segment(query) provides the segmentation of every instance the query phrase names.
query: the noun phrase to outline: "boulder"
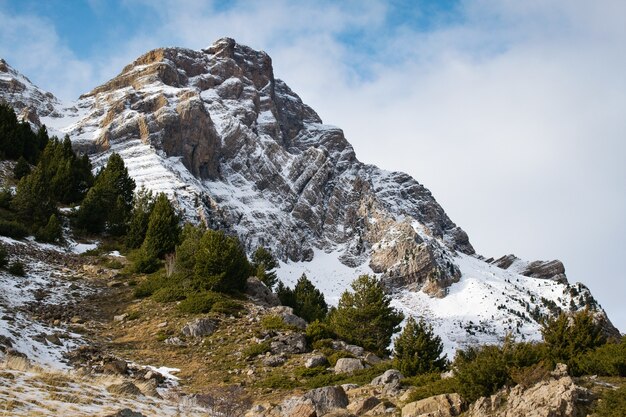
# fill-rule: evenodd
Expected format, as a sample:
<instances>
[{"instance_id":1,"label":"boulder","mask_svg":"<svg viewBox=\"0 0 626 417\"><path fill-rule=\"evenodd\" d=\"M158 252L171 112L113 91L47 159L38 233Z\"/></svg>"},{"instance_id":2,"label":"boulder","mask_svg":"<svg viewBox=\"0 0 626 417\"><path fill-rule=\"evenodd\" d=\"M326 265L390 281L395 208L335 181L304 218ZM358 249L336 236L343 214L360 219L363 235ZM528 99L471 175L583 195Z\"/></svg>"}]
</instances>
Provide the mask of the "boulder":
<instances>
[{"instance_id":1,"label":"boulder","mask_svg":"<svg viewBox=\"0 0 626 417\"><path fill-rule=\"evenodd\" d=\"M316 410L314 405L311 399L302 397L293 397L284 401L281 405L281 417L317 417Z\"/></svg>"},{"instance_id":2,"label":"boulder","mask_svg":"<svg viewBox=\"0 0 626 417\"><path fill-rule=\"evenodd\" d=\"M308 368L313 368L327 365L328 364L328 360L325 356L320 354L321 355L314 355L307 359L305 363L305 367Z\"/></svg>"},{"instance_id":3,"label":"boulder","mask_svg":"<svg viewBox=\"0 0 626 417\"><path fill-rule=\"evenodd\" d=\"M335 409L345 409L349 403L348 398L344 390L341 386L327 386L309 391L304 394L304 398L311 400L315 408L315 410L318 416L323 416Z\"/></svg>"},{"instance_id":4,"label":"boulder","mask_svg":"<svg viewBox=\"0 0 626 417\"><path fill-rule=\"evenodd\" d=\"M303 334L299 333L293 333L289 334L280 334L273 339L270 343L270 349L273 354L291 354L306 353L307 349L306 338Z\"/></svg>"},{"instance_id":5,"label":"boulder","mask_svg":"<svg viewBox=\"0 0 626 417\"><path fill-rule=\"evenodd\" d=\"M290 307L283 306L279 306L271 309L271 314L274 314L282 318L284 322L288 325L296 327L296 328L304 330L307 326L307 322L303 319L293 313L293 309Z\"/></svg>"},{"instance_id":6,"label":"boulder","mask_svg":"<svg viewBox=\"0 0 626 417\"><path fill-rule=\"evenodd\" d=\"M426 416L439 417L451 417L458 416L462 412L463 402L462 398L458 394L444 394L431 397L407 404L402 409L402 417L422 417Z\"/></svg>"},{"instance_id":7,"label":"boulder","mask_svg":"<svg viewBox=\"0 0 626 417\"><path fill-rule=\"evenodd\" d=\"M142 395L141 390L137 386L130 382L124 382L120 384L113 384L107 387L107 391L113 394L122 395L128 396L129 395L135 396Z\"/></svg>"},{"instance_id":8,"label":"boulder","mask_svg":"<svg viewBox=\"0 0 626 417\"><path fill-rule=\"evenodd\" d=\"M381 403L376 406L372 409L364 414L362 416L371 417L375 417L382 416L386 417L393 416L395 417L399 415L396 407L391 404L381 402Z\"/></svg>"},{"instance_id":9,"label":"boulder","mask_svg":"<svg viewBox=\"0 0 626 417\"><path fill-rule=\"evenodd\" d=\"M404 377L400 371L393 369L389 369L381 375L377 377L372 380L371 385L377 386L381 386L384 392L395 395L398 394L401 389L401 381Z\"/></svg>"},{"instance_id":10,"label":"boulder","mask_svg":"<svg viewBox=\"0 0 626 417\"><path fill-rule=\"evenodd\" d=\"M268 306L280 306L280 301L277 295L270 290L262 281L255 277L251 277L247 279L246 288L245 292L250 298L260 304Z\"/></svg>"},{"instance_id":11,"label":"boulder","mask_svg":"<svg viewBox=\"0 0 626 417\"><path fill-rule=\"evenodd\" d=\"M579 404L588 402L590 395L588 390L575 384L571 377L567 376L559 377L556 372L554 377L540 382L527 389L519 385L509 390L503 390L489 397L482 397L471 406L467 413L467 417L481 417L486 415L501 416L564 417L577 417L587 415Z\"/></svg>"},{"instance_id":12,"label":"boulder","mask_svg":"<svg viewBox=\"0 0 626 417\"><path fill-rule=\"evenodd\" d=\"M264 357L262 361L265 366L274 367L280 366L284 364L287 360L287 357L284 355L273 355L265 357Z\"/></svg>"},{"instance_id":13,"label":"boulder","mask_svg":"<svg viewBox=\"0 0 626 417\"><path fill-rule=\"evenodd\" d=\"M186 324L181 330L184 335L190 337L203 337L211 335L215 331L217 327L217 323L213 320L205 318L200 318Z\"/></svg>"},{"instance_id":14,"label":"boulder","mask_svg":"<svg viewBox=\"0 0 626 417\"><path fill-rule=\"evenodd\" d=\"M370 365L375 365L383 361L382 360L382 359L376 355L370 352L369 352L365 354L364 359L365 362Z\"/></svg>"},{"instance_id":15,"label":"boulder","mask_svg":"<svg viewBox=\"0 0 626 417\"><path fill-rule=\"evenodd\" d=\"M337 360L334 370L337 373L351 373L365 368L362 363L360 359L354 358L341 358Z\"/></svg>"},{"instance_id":16,"label":"boulder","mask_svg":"<svg viewBox=\"0 0 626 417\"><path fill-rule=\"evenodd\" d=\"M349 411L359 416L371 410L381 403L380 399L374 396L370 396L359 400L352 403L347 407Z\"/></svg>"},{"instance_id":17,"label":"boulder","mask_svg":"<svg viewBox=\"0 0 626 417\"><path fill-rule=\"evenodd\" d=\"M124 375L128 372L128 366L127 362L122 360L117 359L113 359L104 364L103 369L105 373Z\"/></svg>"}]
</instances>

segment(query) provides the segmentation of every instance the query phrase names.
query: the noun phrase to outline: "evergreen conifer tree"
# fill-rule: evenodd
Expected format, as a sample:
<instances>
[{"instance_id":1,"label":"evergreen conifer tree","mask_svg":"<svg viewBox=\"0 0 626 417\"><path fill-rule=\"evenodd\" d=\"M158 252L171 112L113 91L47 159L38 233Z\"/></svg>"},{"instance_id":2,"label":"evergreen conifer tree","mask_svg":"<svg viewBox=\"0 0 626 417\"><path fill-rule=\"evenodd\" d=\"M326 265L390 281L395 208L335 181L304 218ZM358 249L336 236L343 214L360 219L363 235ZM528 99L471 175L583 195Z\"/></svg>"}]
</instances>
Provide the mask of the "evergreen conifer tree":
<instances>
[{"instance_id":1,"label":"evergreen conifer tree","mask_svg":"<svg viewBox=\"0 0 626 417\"><path fill-rule=\"evenodd\" d=\"M60 243L63 239L63 231L61 223L55 214L52 214L49 219L47 223L44 227L40 228L36 235L36 239L44 242L55 243Z\"/></svg>"},{"instance_id":2,"label":"evergreen conifer tree","mask_svg":"<svg viewBox=\"0 0 626 417\"><path fill-rule=\"evenodd\" d=\"M393 334L397 331L404 315L390 306L391 300L389 296L385 295L384 291L377 279L363 274L351 284L352 292L346 291L342 294L337 308L330 314L329 319L332 330L341 338L351 343L357 344L377 354L382 355L386 354Z\"/></svg>"},{"instance_id":3,"label":"evergreen conifer tree","mask_svg":"<svg viewBox=\"0 0 626 417\"><path fill-rule=\"evenodd\" d=\"M161 259L165 254L173 252L178 243L180 234L179 219L172 204L164 193L160 193L157 197L152 211L150 215L145 239L142 246L149 256L153 256Z\"/></svg>"},{"instance_id":4,"label":"evergreen conifer tree","mask_svg":"<svg viewBox=\"0 0 626 417\"><path fill-rule=\"evenodd\" d=\"M20 157L17 161L16 165L14 166L13 173L15 180L19 180L27 175L31 173L31 168L29 164L26 159L22 156L20 156Z\"/></svg>"},{"instance_id":5,"label":"evergreen conifer tree","mask_svg":"<svg viewBox=\"0 0 626 417\"><path fill-rule=\"evenodd\" d=\"M303 273L294 287L294 291L295 306L293 306L295 314L303 318L308 322L312 322L316 320L322 320L325 318L328 311L328 307L323 294L317 289L304 273Z\"/></svg>"},{"instance_id":6,"label":"evergreen conifer tree","mask_svg":"<svg viewBox=\"0 0 626 417\"><path fill-rule=\"evenodd\" d=\"M444 371L446 364L446 356L441 356L443 349L443 344L440 337L434 334L432 327L421 320L416 322L414 318L410 317L407 321L406 325L402 332L394 341L394 359L396 368L402 372L404 376L409 377L424 373L436 371Z\"/></svg>"},{"instance_id":7,"label":"evergreen conifer tree","mask_svg":"<svg viewBox=\"0 0 626 417\"><path fill-rule=\"evenodd\" d=\"M252 271L242 246L237 238L232 236L226 236L222 231L207 230L200 240L198 248L196 252L194 270L195 282L199 290L208 290L224 292L244 291L247 279Z\"/></svg>"},{"instance_id":8,"label":"evergreen conifer tree","mask_svg":"<svg viewBox=\"0 0 626 417\"><path fill-rule=\"evenodd\" d=\"M148 227L149 218L154 206L154 198L152 192L143 187L135 195L133 211L132 212L126 237L126 245L130 248L139 248L142 244L145 238Z\"/></svg>"},{"instance_id":9,"label":"evergreen conifer tree","mask_svg":"<svg viewBox=\"0 0 626 417\"><path fill-rule=\"evenodd\" d=\"M278 265L278 262L271 252L271 251L261 246L259 246L253 254L252 257L252 264L257 278L258 278L271 290L277 281L275 269Z\"/></svg>"}]
</instances>

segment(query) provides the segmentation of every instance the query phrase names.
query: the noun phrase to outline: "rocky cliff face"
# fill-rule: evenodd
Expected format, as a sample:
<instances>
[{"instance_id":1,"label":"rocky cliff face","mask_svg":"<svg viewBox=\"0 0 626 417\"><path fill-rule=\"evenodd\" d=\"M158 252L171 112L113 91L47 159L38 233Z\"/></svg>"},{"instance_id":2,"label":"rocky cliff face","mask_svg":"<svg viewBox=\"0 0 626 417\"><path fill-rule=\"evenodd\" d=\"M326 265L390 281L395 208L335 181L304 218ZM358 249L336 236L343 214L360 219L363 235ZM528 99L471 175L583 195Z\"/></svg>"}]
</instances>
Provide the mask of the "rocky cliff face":
<instances>
[{"instance_id":1,"label":"rocky cliff face","mask_svg":"<svg viewBox=\"0 0 626 417\"><path fill-rule=\"evenodd\" d=\"M81 97L73 106L64 109L53 96L27 84L22 76L1 62L0 95L19 109L31 108L53 132L68 133L76 147L90 154L96 166L104 164L112 151L121 154L137 184L170 195L189 219L204 220L212 227L224 229L237 234L250 252L260 245L268 246L283 261L279 276L290 283L305 271L334 300L359 271L379 274L407 314L418 315L432 322L452 349L469 341L494 341L512 330L532 339L539 337L537 319L543 314L580 309L586 301L566 280L563 266L559 261L527 263L510 256L487 262L475 254L466 233L452 222L428 190L407 174L385 171L359 161L341 129L323 124L319 116L282 81L275 78L270 56L225 38L202 50L167 48L152 50L125 67L118 76ZM342 282L340 270L351 276ZM487 299L488 307L477 302Z\"/></svg>"},{"instance_id":2,"label":"rocky cliff face","mask_svg":"<svg viewBox=\"0 0 626 417\"><path fill-rule=\"evenodd\" d=\"M340 260L349 267L368 263L373 271L385 275L388 286L422 288L435 295L461 276L453 260L455 250L471 255L474 251L465 232L452 222L427 189L406 174L387 172L360 162L340 129L322 124L320 117L280 80L275 79L271 59L266 53L253 50L230 39L221 39L207 49L196 51L179 48L158 49L147 53L128 66L115 78L81 97L76 105L86 117L65 129L79 147L99 157L116 150L126 157L131 172L142 185L152 188L162 179L157 176L145 177L146 166L134 164L132 156L154 152L162 156L161 167L167 161L180 163L176 169L165 166L170 172L188 171L195 181L186 184L187 194L181 196L174 187L166 191L176 195L190 216L201 216L214 226L230 229L240 236L249 250L261 245L270 246L283 261L311 260L315 250L341 250Z\"/></svg>"}]
</instances>

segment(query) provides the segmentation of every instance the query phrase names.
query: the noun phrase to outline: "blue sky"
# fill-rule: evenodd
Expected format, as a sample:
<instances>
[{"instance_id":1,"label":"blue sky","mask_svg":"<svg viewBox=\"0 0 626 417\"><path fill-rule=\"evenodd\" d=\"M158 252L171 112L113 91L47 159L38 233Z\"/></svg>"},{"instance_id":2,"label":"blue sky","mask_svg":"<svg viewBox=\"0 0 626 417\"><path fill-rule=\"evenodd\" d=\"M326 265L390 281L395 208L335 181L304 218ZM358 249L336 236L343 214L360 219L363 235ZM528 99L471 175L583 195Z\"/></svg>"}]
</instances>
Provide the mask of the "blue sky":
<instances>
[{"instance_id":1,"label":"blue sky","mask_svg":"<svg viewBox=\"0 0 626 417\"><path fill-rule=\"evenodd\" d=\"M50 0L44 1L0 0L0 56L43 88L64 99L73 99L116 75L127 64L150 49L163 46L205 47L224 35L272 55L276 77L284 79L328 123L342 127L361 160L389 169L408 172L429 188L454 221L465 229L478 251L488 257L511 253L529 259L563 259L570 280L587 284L623 332L626 328L624 260L626 256L626 52L626 3L622 0L548 0L368 1L297 1L277 0L224 2L159 0Z\"/></svg>"}]
</instances>

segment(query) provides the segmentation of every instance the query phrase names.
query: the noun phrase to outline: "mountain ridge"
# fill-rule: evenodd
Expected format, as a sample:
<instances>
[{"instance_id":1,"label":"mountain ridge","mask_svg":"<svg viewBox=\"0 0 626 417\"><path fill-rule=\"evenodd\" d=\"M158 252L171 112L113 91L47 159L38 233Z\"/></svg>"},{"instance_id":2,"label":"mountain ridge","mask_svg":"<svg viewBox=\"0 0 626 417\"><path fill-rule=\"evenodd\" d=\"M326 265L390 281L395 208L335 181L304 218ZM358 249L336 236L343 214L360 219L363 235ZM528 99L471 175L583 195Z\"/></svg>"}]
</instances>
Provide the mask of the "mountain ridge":
<instances>
[{"instance_id":1,"label":"mountain ridge","mask_svg":"<svg viewBox=\"0 0 626 417\"><path fill-rule=\"evenodd\" d=\"M237 234L250 252L260 245L269 246L281 260L280 278L291 284L306 269L331 298L347 287L350 277L342 277L355 269L379 275L389 290L396 293L399 307L411 315L422 316L455 336L447 341L451 347L463 346L466 341L473 343L473 326L484 328L482 340L496 341L514 329L527 338L538 338L538 318L528 316L532 298L550 300L536 305L540 314L552 315L551 303L563 310L593 307L606 319L608 331L616 331L586 288L578 287L574 297L560 261L526 263L507 257L488 261L476 254L465 231L452 222L428 190L407 174L385 171L360 162L340 129L322 124L322 119L285 84L274 75L270 56L225 38L200 51L181 48L160 48L142 55L113 79L81 96L74 106L41 115L41 122L70 137L76 147L90 154L96 166L101 166L112 152L120 153L138 184L168 194L188 217ZM472 314L456 315L448 308L438 311L437 303L464 288L469 292L475 283L475 297L484 297L498 288L504 297L491 300L494 305L476 306ZM322 257L328 264L319 268L330 276L318 276L307 267L313 264ZM486 322L498 320L498 313L512 325ZM515 289L515 280L522 280L528 288ZM509 310L496 308L506 303Z\"/></svg>"}]
</instances>

